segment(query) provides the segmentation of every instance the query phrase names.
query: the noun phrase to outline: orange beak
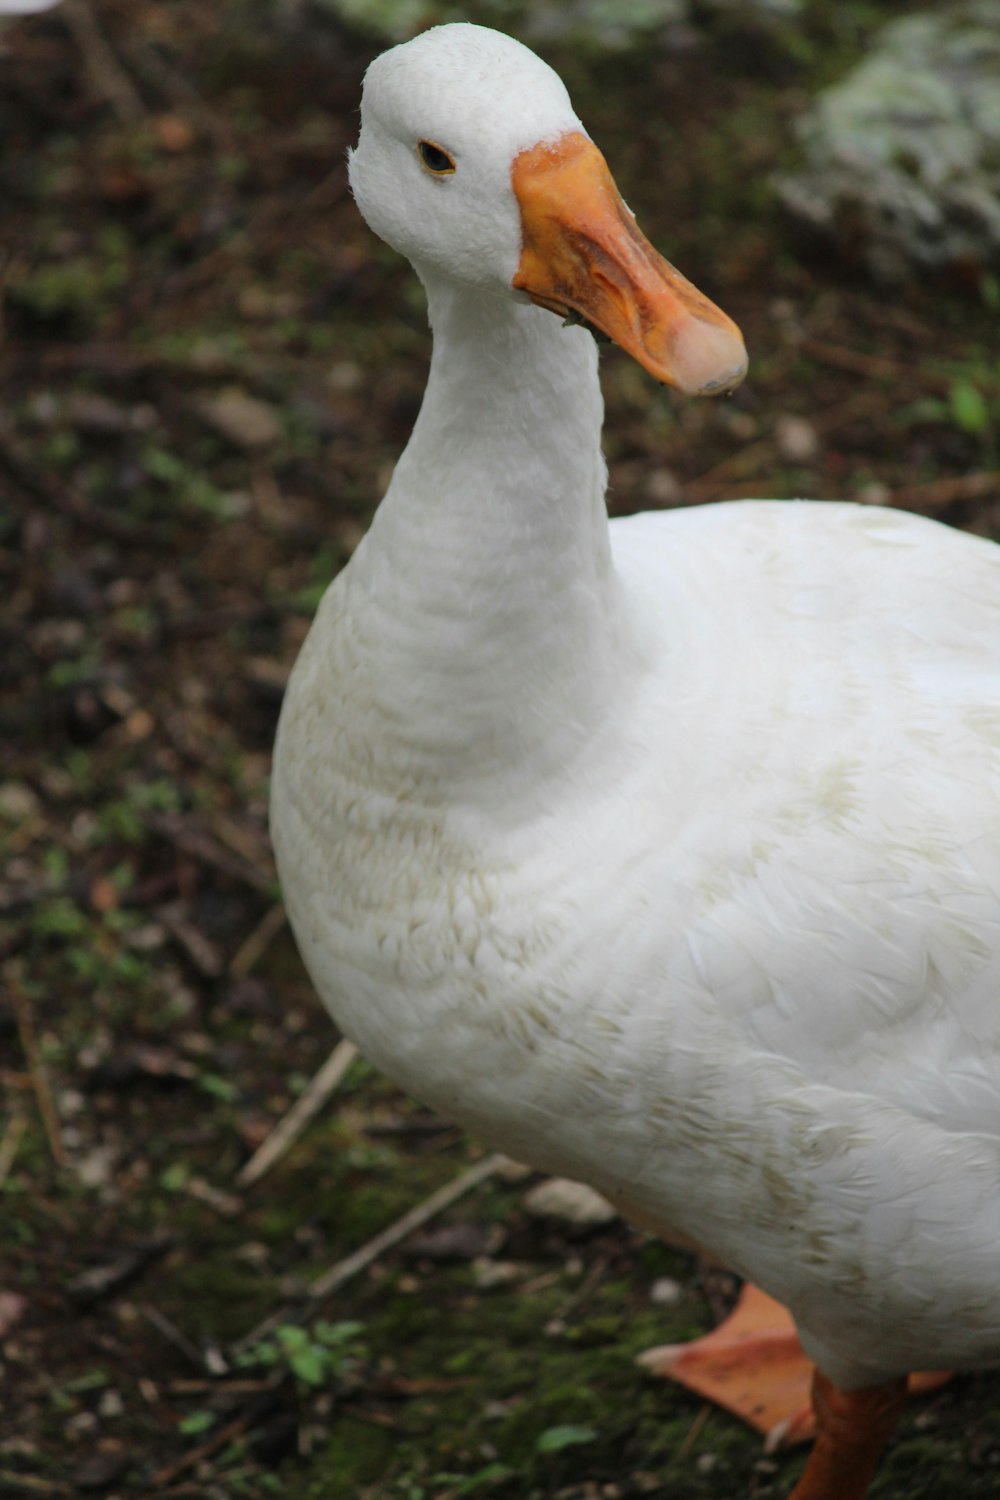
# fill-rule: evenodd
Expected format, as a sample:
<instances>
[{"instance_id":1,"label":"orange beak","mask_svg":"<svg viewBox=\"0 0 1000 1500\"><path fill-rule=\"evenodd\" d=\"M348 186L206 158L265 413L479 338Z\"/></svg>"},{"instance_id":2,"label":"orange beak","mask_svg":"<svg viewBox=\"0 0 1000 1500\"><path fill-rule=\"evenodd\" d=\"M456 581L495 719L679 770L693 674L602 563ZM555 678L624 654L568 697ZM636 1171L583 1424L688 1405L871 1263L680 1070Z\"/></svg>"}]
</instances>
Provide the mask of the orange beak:
<instances>
[{"instance_id":1,"label":"orange beak","mask_svg":"<svg viewBox=\"0 0 1000 1500\"><path fill-rule=\"evenodd\" d=\"M582 132L570 132L551 145L544 143L519 153L512 166L512 185L520 206L523 242L519 267L511 283L543 308L594 326L632 355L652 376L689 394L722 394L738 385L747 371L747 357L742 336L736 325L653 249L621 198L602 154Z\"/></svg>"}]
</instances>

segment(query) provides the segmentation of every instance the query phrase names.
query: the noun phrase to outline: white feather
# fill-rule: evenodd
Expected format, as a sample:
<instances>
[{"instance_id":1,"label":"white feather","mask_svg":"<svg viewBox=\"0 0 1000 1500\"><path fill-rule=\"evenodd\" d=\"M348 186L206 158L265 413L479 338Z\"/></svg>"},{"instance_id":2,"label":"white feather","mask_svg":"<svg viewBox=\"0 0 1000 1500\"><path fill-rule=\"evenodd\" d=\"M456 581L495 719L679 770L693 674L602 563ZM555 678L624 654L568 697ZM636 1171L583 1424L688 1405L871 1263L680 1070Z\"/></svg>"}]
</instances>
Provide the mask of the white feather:
<instances>
[{"instance_id":1,"label":"white feather","mask_svg":"<svg viewBox=\"0 0 1000 1500\"><path fill-rule=\"evenodd\" d=\"M60 0L0 0L0 16L18 16L36 13L53 8Z\"/></svg>"}]
</instances>

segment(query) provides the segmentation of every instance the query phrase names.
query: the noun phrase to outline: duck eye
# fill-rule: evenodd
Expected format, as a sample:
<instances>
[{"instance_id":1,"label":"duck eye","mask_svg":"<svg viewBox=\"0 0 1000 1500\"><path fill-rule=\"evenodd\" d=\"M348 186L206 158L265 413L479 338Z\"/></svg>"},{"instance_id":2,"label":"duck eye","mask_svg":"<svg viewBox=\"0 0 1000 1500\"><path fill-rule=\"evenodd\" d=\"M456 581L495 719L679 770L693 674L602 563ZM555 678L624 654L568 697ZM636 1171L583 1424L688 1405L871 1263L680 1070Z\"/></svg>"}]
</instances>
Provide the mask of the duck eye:
<instances>
[{"instance_id":1,"label":"duck eye","mask_svg":"<svg viewBox=\"0 0 1000 1500\"><path fill-rule=\"evenodd\" d=\"M441 176L450 174L455 172L455 161L449 153L431 141L421 140L418 144L418 153L422 164L432 175Z\"/></svg>"}]
</instances>

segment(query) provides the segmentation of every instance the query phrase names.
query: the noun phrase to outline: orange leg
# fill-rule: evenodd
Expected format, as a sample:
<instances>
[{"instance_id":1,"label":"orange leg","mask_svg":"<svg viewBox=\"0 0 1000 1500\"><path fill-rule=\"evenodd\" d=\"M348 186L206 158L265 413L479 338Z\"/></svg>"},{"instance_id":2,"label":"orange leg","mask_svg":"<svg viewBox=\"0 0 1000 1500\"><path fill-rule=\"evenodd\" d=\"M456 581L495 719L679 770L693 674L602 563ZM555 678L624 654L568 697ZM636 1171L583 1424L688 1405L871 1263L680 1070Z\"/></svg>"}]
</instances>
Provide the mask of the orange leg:
<instances>
[{"instance_id":1,"label":"orange leg","mask_svg":"<svg viewBox=\"0 0 1000 1500\"><path fill-rule=\"evenodd\" d=\"M789 1500L864 1500L884 1447L896 1424L904 1406L907 1386L905 1379L883 1385L852 1391L841 1391L817 1371L814 1377L812 1395L818 1433L805 1469Z\"/></svg>"}]
</instances>

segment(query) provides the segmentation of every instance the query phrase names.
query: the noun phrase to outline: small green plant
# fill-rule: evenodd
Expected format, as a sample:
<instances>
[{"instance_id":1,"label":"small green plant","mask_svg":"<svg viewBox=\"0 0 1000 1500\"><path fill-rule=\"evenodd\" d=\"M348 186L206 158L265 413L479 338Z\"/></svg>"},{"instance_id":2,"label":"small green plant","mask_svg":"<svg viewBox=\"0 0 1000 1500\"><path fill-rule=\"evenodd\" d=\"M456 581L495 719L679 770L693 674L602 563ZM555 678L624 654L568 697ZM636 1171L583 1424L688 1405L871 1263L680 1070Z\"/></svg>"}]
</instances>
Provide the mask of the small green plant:
<instances>
[{"instance_id":1,"label":"small green plant","mask_svg":"<svg viewBox=\"0 0 1000 1500\"><path fill-rule=\"evenodd\" d=\"M315 1389L343 1379L353 1371L365 1355L358 1337L364 1325L355 1321L330 1322L320 1320L309 1329L291 1323L279 1326L271 1337L262 1340L243 1353L237 1362L242 1366L286 1367L300 1385Z\"/></svg>"},{"instance_id":2,"label":"small green plant","mask_svg":"<svg viewBox=\"0 0 1000 1500\"><path fill-rule=\"evenodd\" d=\"M972 436L983 437L991 426L991 413L990 406L980 387L969 379L957 379L950 386L948 403L952 420L962 431Z\"/></svg>"},{"instance_id":3,"label":"small green plant","mask_svg":"<svg viewBox=\"0 0 1000 1500\"><path fill-rule=\"evenodd\" d=\"M591 1443L597 1436L596 1430L588 1426L570 1425L559 1425L547 1429L541 1433L537 1440L536 1448L539 1453L549 1453L561 1451L568 1447Z\"/></svg>"}]
</instances>

